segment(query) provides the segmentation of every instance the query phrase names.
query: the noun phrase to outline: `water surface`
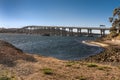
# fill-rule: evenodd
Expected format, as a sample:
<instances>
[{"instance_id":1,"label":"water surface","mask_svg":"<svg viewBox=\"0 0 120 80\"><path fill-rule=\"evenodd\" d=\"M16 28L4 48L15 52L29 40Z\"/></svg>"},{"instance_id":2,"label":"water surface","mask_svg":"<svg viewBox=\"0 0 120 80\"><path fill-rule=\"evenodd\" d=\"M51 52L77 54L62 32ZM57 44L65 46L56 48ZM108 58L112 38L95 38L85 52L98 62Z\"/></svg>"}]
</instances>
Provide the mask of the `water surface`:
<instances>
[{"instance_id":1,"label":"water surface","mask_svg":"<svg viewBox=\"0 0 120 80\"><path fill-rule=\"evenodd\" d=\"M98 53L102 51L102 48L95 46L86 45L81 42L84 40L94 40L98 37L85 37L87 36L79 37L70 37L54 36L47 36L33 35L17 34L0 34L0 39L3 40L7 41L11 43L17 47L21 49L25 52L33 54L41 54L39 55L54 57L59 59L68 60L76 60L81 59L85 57L87 57L94 54Z\"/></svg>"}]
</instances>

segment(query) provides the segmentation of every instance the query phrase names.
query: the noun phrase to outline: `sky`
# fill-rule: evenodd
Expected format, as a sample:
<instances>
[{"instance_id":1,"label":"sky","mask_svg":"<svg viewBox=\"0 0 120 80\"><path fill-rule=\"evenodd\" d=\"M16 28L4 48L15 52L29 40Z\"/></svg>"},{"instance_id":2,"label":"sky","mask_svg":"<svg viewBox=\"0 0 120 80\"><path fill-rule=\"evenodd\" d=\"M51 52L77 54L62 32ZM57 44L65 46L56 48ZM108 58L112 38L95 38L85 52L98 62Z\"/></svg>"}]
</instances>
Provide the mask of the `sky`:
<instances>
[{"instance_id":1,"label":"sky","mask_svg":"<svg viewBox=\"0 0 120 80\"><path fill-rule=\"evenodd\" d=\"M30 25L45 26L65 26L88 27L99 27L99 25L106 25L106 27L111 27L111 23L109 21L109 17L111 17L114 9L120 6L120 0L0 0L0 27L13 28L18 28Z\"/></svg>"}]
</instances>

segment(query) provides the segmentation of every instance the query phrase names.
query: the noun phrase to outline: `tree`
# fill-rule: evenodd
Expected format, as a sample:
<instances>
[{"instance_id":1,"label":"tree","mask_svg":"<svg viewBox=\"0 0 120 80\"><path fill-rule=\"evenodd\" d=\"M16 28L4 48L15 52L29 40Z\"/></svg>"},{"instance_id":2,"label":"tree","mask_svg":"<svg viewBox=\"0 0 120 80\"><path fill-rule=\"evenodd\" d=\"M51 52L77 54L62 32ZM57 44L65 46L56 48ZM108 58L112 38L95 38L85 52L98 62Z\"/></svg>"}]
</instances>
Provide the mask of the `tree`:
<instances>
[{"instance_id":1,"label":"tree","mask_svg":"<svg viewBox=\"0 0 120 80\"><path fill-rule=\"evenodd\" d=\"M116 33L120 33L120 7L116 8L115 8L113 12L113 17L110 17L109 19L112 24L112 26L110 30L110 32L115 32L116 30Z\"/></svg>"}]
</instances>

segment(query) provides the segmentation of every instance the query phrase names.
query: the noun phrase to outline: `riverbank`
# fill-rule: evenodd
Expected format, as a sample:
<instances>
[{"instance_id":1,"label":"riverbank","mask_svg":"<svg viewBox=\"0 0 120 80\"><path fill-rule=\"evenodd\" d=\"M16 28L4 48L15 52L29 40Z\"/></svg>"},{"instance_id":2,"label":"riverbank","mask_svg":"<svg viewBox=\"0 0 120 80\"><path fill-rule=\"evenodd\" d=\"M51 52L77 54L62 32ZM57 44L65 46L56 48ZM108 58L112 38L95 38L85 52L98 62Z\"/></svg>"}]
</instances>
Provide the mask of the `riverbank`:
<instances>
[{"instance_id":1,"label":"riverbank","mask_svg":"<svg viewBox=\"0 0 120 80\"><path fill-rule=\"evenodd\" d=\"M19 49L8 43L4 41L0 41L0 62L0 79L3 80L114 80L119 80L120 78L120 67L118 66L105 65L97 63L93 63L85 61L70 61L60 60L50 57L46 57L38 55L33 55L22 52L23 51ZM94 70L94 74L93 72Z\"/></svg>"},{"instance_id":2,"label":"riverbank","mask_svg":"<svg viewBox=\"0 0 120 80\"><path fill-rule=\"evenodd\" d=\"M120 44L117 42L120 42L119 40L113 41L115 40L107 40L103 41L87 41L86 44L90 44L102 47L104 48L104 52L103 50L101 53L94 55L91 56L85 59L85 61L90 62L95 62L104 64L108 64L116 66L116 65L120 65Z\"/></svg>"},{"instance_id":3,"label":"riverbank","mask_svg":"<svg viewBox=\"0 0 120 80\"><path fill-rule=\"evenodd\" d=\"M93 41L82 41L82 43L93 46L106 47L110 46L109 45L105 43L101 42Z\"/></svg>"}]
</instances>

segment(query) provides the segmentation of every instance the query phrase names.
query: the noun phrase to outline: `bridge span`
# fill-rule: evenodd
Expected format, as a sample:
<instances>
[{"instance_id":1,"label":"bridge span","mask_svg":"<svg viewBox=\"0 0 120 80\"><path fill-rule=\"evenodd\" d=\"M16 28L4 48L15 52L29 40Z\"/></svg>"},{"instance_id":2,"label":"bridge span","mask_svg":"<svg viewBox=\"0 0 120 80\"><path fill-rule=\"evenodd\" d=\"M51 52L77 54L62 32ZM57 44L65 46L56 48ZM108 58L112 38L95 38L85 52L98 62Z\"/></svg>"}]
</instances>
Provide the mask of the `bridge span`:
<instances>
[{"instance_id":1,"label":"bridge span","mask_svg":"<svg viewBox=\"0 0 120 80\"><path fill-rule=\"evenodd\" d=\"M76 36L85 35L92 36L94 34L98 34L102 36L106 35L106 31L109 31L110 29L111 28L101 27L71 27L57 26L27 26L25 27L24 27L18 30L21 31L19 32L30 34L39 34L43 35L58 36ZM93 30L97 30L97 33L94 33ZM85 30L86 30L86 32L82 31Z\"/></svg>"}]
</instances>

